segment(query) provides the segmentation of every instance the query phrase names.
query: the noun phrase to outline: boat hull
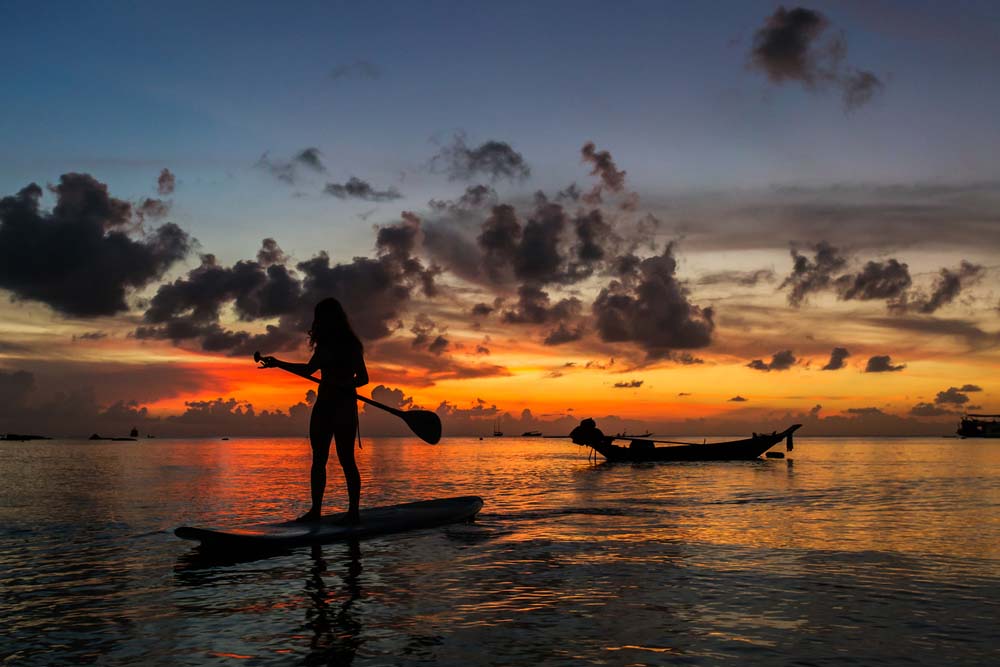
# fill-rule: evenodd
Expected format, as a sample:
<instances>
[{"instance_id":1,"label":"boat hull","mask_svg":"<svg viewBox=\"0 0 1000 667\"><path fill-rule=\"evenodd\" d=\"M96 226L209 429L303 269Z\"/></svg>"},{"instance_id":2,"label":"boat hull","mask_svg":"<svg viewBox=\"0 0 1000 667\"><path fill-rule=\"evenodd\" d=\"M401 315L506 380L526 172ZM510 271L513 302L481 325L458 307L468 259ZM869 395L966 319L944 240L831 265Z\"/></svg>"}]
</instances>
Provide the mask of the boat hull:
<instances>
[{"instance_id":1,"label":"boat hull","mask_svg":"<svg viewBox=\"0 0 1000 667\"><path fill-rule=\"evenodd\" d=\"M801 425L796 424L780 433L762 434L746 439L709 444L656 447L651 441L638 439L632 440L629 446L615 445L611 439L590 446L610 462L667 462L752 460L758 458L771 448L792 435Z\"/></svg>"}]
</instances>

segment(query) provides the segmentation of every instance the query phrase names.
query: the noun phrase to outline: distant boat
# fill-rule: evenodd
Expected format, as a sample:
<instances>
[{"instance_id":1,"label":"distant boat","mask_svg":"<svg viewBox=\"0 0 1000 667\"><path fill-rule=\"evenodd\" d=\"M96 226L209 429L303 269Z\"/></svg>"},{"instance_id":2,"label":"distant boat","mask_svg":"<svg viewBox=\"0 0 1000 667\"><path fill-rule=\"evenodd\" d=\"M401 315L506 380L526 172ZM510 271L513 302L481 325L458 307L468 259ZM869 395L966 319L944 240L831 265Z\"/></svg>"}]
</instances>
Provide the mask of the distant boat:
<instances>
[{"instance_id":1,"label":"distant boat","mask_svg":"<svg viewBox=\"0 0 1000 667\"><path fill-rule=\"evenodd\" d=\"M50 437L32 434L26 434L8 433L0 437L0 440L11 441L48 440L52 439Z\"/></svg>"},{"instance_id":2,"label":"distant boat","mask_svg":"<svg viewBox=\"0 0 1000 667\"><path fill-rule=\"evenodd\" d=\"M961 438L1000 438L1000 415L974 414L967 414L962 417L959 427L956 432Z\"/></svg>"},{"instance_id":3,"label":"distant boat","mask_svg":"<svg viewBox=\"0 0 1000 667\"><path fill-rule=\"evenodd\" d=\"M96 433L94 433L87 439L93 441L135 441L138 439L134 437L104 437Z\"/></svg>"},{"instance_id":4,"label":"distant boat","mask_svg":"<svg viewBox=\"0 0 1000 667\"><path fill-rule=\"evenodd\" d=\"M500 423L497 419L494 424L493 437L501 437L504 435L500 428Z\"/></svg>"},{"instance_id":5,"label":"distant boat","mask_svg":"<svg viewBox=\"0 0 1000 667\"><path fill-rule=\"evenodd\" d=\"M139 434L138 428L134 427L133 427L130 432L130 437L134 438L138 438Z\"/></svg>"},{"instance_id":6,"label":"distant boat","mask_svg":"<svg viewBox=\"0 0 1000 667\"><path fill-rule=\"evenodd\" d=\"M640 434L627 434L627 430L623 430L622 432L615 435L614 437L623 439L632 438L644 438L652 436L652 432L647 432Z\"/></svg>"},{"instance_id":7,"label":"distant boat","mask_svg":"<svg viewBox=\"0 0 1000 667\"><path fill-rule=\"evenodd\" d=\"M542 433L539 431L527 431L523 433L522 432L522 437L542 437Z\"/></svg>"},{"instance_id":8,"label":"distant boat","mask_svg":"<svg viewBox=\"0 0 1000 667\"><path fill-rule=\"evenodd\" d=\"M619 437L606 437L592 442L578 443L588 445L611 462L697 461L753 460L758 458L782 440L787 440L788 448L791 449L792 434L802 425L796 423L781 433L763 434L753 434L753 437L741 440L705 444L687 443L675 443L675 446L659 447L655 446L656 441L638 439L630 436L631 441L628 446L620 446L612 443Z\"/></svg>"}]
</instances>

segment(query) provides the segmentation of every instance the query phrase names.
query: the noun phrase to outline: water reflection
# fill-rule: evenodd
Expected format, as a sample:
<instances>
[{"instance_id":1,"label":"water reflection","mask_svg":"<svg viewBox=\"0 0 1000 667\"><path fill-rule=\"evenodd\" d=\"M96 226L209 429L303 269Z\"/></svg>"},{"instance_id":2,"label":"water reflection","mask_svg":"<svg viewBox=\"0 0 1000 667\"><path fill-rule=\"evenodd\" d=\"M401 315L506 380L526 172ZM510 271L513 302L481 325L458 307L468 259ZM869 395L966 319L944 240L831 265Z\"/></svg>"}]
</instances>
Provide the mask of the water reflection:
<instances>
[{"instance_id":1,"label":"water reflection","mask_svg":"<svg viewBox=\"0 0 1000 667\"><path fill-rule=\"evenodd\" d=\"M325 578L331 576L321 547L317 545L311 548L311 559L310 576L305 585L305 595L313 604L307 607L305 627L312 632L309 651L304 662L308 664L350 665L362 644L360 614L355 604L362 596L360 581L362 571L360 543L352 540L347 546L348 557L342 562L343 573L340 577L341 586L328 589Z\"/></svg>"},{"instance_id":2,"label":"water reflection","mask_svg":"<svg viewBox=\"0 0 1000 667\"><path fill-rule=\"evenodd\" d=\"M369 506L476 492L487 501L477 522L365 541L219 560L172 536L168 529L181 524L251 523L292 517L308 498L308 445L303 439L133 443L0 443L0 657L16 664L319 664L657 664L676 661L704 664L877 664L947 655L952 664L988 664L996 656L990 638L1000 615L1000 447L993 443L929 440L911 442L817 441L801 438L791 461L594 466L580 449L538 439L448 440L434 448L407 440L374 440L358 453ZM346 499L334 484L330 494L331 510Z\"/></svg>"}]
</instances>

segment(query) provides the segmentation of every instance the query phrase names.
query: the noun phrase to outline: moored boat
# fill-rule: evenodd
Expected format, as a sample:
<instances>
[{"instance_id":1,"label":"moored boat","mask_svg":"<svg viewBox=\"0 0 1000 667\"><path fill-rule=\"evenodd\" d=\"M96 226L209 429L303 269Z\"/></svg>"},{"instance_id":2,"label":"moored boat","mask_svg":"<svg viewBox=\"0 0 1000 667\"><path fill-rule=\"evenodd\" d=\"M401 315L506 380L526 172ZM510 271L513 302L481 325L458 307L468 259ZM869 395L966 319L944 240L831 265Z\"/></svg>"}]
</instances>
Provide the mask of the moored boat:
<instances>
[{"instance_id":1,"label":"moored boat","mask_svg":"<svg viewBox=\"0 0 1000 667\"><path fill-rule=\"evenodd\" d=\"M802 424L795 424L781 432L773 432L769 434L754 434L749 438L738 440L704 444L649 440L637 438L620 438L600 435L591 439L585 438L581 440L574 436L574 442L588 446L611 462L701 461L754 460L785 439L789 450L793 447L792 435ZM629 440L629 445L615 445L614 440ZM659 448L657 442L670 444Z\"/></svg>"},{"instance_id":2,"label":"moored boat","mask_svg":"<svg viewBox=\"0 0 1000 667\"><path fill-rule=\"evenodd\" d=\"M522 437L541 437L543 432L535 430L533 431L526 431L522 433Z\"/></svg>"},{"instance_id":3,"label":"moored boat","mask_svg":"<svg viewBox=\"0 0 1000 667\"><path fill-rule=\"evenodd\" d=\"M961 438L1000 438L1000 415L974 414L967 414L962 417L959 427L956 432Z\"/></svg>"}]
</instances>

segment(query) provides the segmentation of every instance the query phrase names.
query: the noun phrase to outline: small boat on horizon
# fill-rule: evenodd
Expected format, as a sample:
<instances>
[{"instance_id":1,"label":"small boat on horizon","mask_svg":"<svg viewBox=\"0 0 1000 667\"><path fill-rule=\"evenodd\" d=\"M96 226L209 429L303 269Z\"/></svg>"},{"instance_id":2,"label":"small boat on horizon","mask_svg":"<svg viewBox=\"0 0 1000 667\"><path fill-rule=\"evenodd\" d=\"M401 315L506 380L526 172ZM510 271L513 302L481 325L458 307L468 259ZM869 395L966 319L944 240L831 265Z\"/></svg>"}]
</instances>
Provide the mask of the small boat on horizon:
<instances>
[{"instance_id":1,"label":"small boat on horizon","mask_svg":"<svg viewBox=\"0 0 1000 667\"><path fill-rule=\"evenodd\" d=\"M500 428L500 420L495 420L493 433L493 437L501 437L504 435Z\"/></svg>"},{"instance_id":2,"label":"small boat on horizon","mask_svg":"<svg viewBox=\"0 0 1000 667\"><path fill-rule=\"evenodd\" d=\"M535 430L537 431L526 431L522 433L522 437L542 437L542 433L543 432Z\"/></svg>"},{"instance_id":3,"label":"small boat on horizon","mask_svg":"<svg viewBox=\"0 0 1000 667\"><path fill-rule=\"evenodd\" d=\"M965 414L961 419L960 425L956 432L961 438L1000 438L1000 415L994 414Z\"/></svg>"}]
</instances>

